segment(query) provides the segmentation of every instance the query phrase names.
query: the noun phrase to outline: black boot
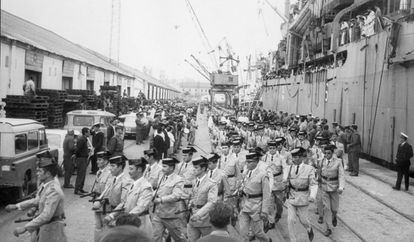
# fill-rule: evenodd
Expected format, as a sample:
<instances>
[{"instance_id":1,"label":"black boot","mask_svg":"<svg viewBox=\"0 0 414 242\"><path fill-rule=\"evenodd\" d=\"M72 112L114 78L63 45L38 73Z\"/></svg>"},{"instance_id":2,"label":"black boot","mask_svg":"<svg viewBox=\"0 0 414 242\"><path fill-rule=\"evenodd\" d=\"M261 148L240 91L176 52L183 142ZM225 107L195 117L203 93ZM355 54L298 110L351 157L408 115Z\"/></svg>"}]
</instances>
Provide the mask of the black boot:
<instances>
[{"instance_id":1,"label":"black boot","mask_svg":"<svg viewBox=\"0 0 414 242\"><path fill-rule=\"evenodd\" d=\"M310 230L307 231L309 240L312 241L314 238L314 233L312 228L311 226Z\"/></svg>"}]
</instances>

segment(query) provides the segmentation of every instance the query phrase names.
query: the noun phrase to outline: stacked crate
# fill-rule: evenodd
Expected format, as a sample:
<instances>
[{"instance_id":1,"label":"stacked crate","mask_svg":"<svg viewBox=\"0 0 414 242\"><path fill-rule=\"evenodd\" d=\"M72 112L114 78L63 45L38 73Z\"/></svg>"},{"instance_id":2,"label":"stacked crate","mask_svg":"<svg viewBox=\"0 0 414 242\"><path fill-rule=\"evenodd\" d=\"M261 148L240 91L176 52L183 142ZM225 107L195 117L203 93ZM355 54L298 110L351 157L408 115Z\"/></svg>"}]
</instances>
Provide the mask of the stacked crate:
<instances>
[{"instance_id":1,"label":"stacked crate","mask_svg":"<svg viewBox=\"0 0 414 242\"><path fill-rule=\"evenodd\" d=\"M70 95L78 95L82 98L79 99L81 103L81 108L84 109L88 109L93 110L99 108L97 107L98 103L98 99L93 90L85 90L77 89L73 89L71 90L67 90L67 93Z\"/></svg>"},{"instance_id":2,"label":"stacked crate","mask_svg":"<svg viewBox=\"0 0 414 242\"><path fill-rule=\"evenodd\" d=\"M44 96L48 96L49 98L48 120L48 127L51 128L62 128L63 126L64 115L63 110L64 103L67 96L67 95L66 91L62 90L44 89L39 89L36 91L38 95Z\"/></svg>"},{"instance_id":3,"label":"stacked crate","mask_svg":"<svg viewBox=\"0 0 414 242\"><path fill-rule=\"evenodd\" d=\"M118 90L118 86L101 86L101 102L104 103L109 100L111 101L112 107L108 107L107 105L103 104L102 105L104 106L100 107L100 108L117 115L120 112L121 108L121 96Z\"/></svg>"},{"instance_id":4,"label":"stacked crate","mask_svg":"<svg viewBox=\"0 0 414 242\"><path fill-rule=\"evenodd\" d=\"M7 103L5 108L7 117L12 118L19 118L32 119L37 121L41 123L46 126L48 125L48 114L49 102L48 104L49 96L39 96L31 97L19 95L7 95L7 97L3 100Z\"/></svg>"}]
</instances>

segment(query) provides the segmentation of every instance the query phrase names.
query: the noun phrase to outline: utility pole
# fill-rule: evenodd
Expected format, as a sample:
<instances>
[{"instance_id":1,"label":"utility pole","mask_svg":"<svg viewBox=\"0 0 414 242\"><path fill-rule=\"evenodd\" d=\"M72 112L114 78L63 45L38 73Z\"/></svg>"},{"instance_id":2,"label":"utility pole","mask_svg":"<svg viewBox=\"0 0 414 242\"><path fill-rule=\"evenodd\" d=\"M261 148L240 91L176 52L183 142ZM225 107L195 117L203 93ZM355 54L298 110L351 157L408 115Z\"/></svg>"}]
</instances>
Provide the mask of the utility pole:
<instances>
[{"instance_id":1,"label":"utility pole","mask_svg":"<svg viewBox=\"0 0 414 242\"><path fill-rule=\"evenodd\" d=\"M111 17L110 32L109 53L110 62L116 61L116 65L119 69L120 42L120 35L121 13L121 1L119 0L112 0L111 3ZM113 79L116 80L116 85L120 84L119 83L119 75L115 75L117 76Z\"/></svg>"}]
</instances>

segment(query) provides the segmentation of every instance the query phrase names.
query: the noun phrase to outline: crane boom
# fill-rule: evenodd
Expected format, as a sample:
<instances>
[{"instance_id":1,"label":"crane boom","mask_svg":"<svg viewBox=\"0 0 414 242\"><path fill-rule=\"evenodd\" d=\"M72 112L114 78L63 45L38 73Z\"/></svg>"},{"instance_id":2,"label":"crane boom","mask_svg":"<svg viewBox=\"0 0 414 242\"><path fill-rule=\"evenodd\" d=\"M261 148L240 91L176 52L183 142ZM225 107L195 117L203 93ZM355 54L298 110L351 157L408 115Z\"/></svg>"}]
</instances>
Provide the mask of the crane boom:
<instances>
[{"instance_id":1,"label":"crane boom","mask_svg":"<svg viewBox=\"0 0 414 242\"><path fill-rule=\"evenodd\" d=\"M194 65L186 59L184 61L187 63L195 70L201 75L205 78L210 82L211 82L210 77L205 74Z\"/></svg>"},{"instance_id":2,"label":"crane boom","mask_svg":"<svg viewBox=\"0 0 414 242\"><path fill-rule=\"evenodd\" d=\"M277 14L284 22L288 22L288 17L283 14L274 6L267 0L264 1L277 13Z\"/></svg>"},{"instance_id":3,"label":"crane boom","mask_svg":"<svg viewBox=\"0 0 414 242\"><path fill-rule=\"evenodd\" d=\"M205 73L206 75L210 75L211 74L207 69L195 56L191 54L191 56L196 62L199 66Z\"/></svg>"}]
</instances>

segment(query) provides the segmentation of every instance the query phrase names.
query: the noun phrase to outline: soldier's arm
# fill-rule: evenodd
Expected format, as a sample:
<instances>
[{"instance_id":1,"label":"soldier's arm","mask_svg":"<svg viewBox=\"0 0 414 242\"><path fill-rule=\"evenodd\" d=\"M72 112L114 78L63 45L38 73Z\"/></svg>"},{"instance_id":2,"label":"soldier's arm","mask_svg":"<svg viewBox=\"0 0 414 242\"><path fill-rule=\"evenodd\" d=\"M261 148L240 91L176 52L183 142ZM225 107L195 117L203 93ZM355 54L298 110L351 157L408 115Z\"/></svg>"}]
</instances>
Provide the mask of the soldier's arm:
<instances>
[{"instance_id":1,"label":"soldier's arm","mask_svg":"<svg viewBox=\"0 0 414 242\"><path fill-rule=\"evenodd\" d=\"M149 185L148 187L143 188L141 193L139 195L136 205L129 213L132 214L139 214L145 211L146 210L148 210L152 199L153 193L152 189Z\"/></svg>"},{"instance_id":2,"label":"soldier's arm","mask_svg":"<svg viewBox=\"0 0 414 242\"><path fill-rule=\"evenodd\" d=\"M36 197L19 203L17 204L16 205L19 210L24 210L29 208L38 206L39 202L39 198L37 195Z\"/></svg>"},{"instance_id":3,"label":"soldier's arm","mask_svg":"<svg viewBox=\"0 0 414 242\"><path fill-rule=\"evenodd\" d=\"M266 174L262 179L262 200L263 198L262 205L262 211L260 212L264 213L269 214L269 209L271 206L271 194L269 178Z\"/></svg>"},{"instance_id":4,"label":"soldier's arm","mask_svg":"<svg viewBox=\"0 0 414 242\"><path fill-rule=\"evenodd\" d=\"M215 185L211 185L207 195L208 196L207 201L207 202L202 208L197 211L196 215L200 216L201 217L205 216L212 208L215 203L217 202L218 186L214 184Z\"/></svg>"},{"instance_id":5,"label":"soldier's arm","mask_svg":"<svg viewBox=\"0 0 414 242\"><path fill-rule=\"evenodd\" d=\"M339 160L338 169L338 177L339 185L339 189L344 189L345 183L345 177L344 168L341 162Z\"/></svg>"},{"instance_id":6,"label":"soldier's arm","mask_svg":"<svg viewBox=\"0 0 414 242\"><path fill-rule=\"evenodd\" d=\"M183 188L184 182L181 178L174 186L172 191L171 194L161 197L160 198L162 199L162 203L173 202L175 202L181 199L183 192Z\"/></svg>"},{"instance_id":7,"label":"soldier's arm","mask_svg":"<svg viewBox=\"0 0 414 242\"><path fill-rule=\"evenodd\" d=\"M312 166L311 169L311 170L308 175L309 185L310 193L310 197L314 199L316 198L316 196L318 188L318 184L316 179L315 170Z\"/></svg>"},{"instance_id":8,"label":"soldier's arm","mask_svg":"<svg viewBox=\"0 0 414 242\"><path fill-rule=\"evenodd\" d=\"M223 188L223 194L224 198L232 194L230 192L230 185L229 183L226 175L223 175L222 179L221 180Z\"/></svg>"},{"instance_id":9,"label":"soldier's arm","mask_svg":"<svg viewBox=\"0 0 414 242\"><path fill-rule=\"evenodd\" d=\"M49 222L52 218L61 199L59 193L52 187L45 195L46 197L45 204L42 212L35 218L31 221L27 223L24 227L30 232L34 231L42 225Z\"/></svg>"}]
</instances>

